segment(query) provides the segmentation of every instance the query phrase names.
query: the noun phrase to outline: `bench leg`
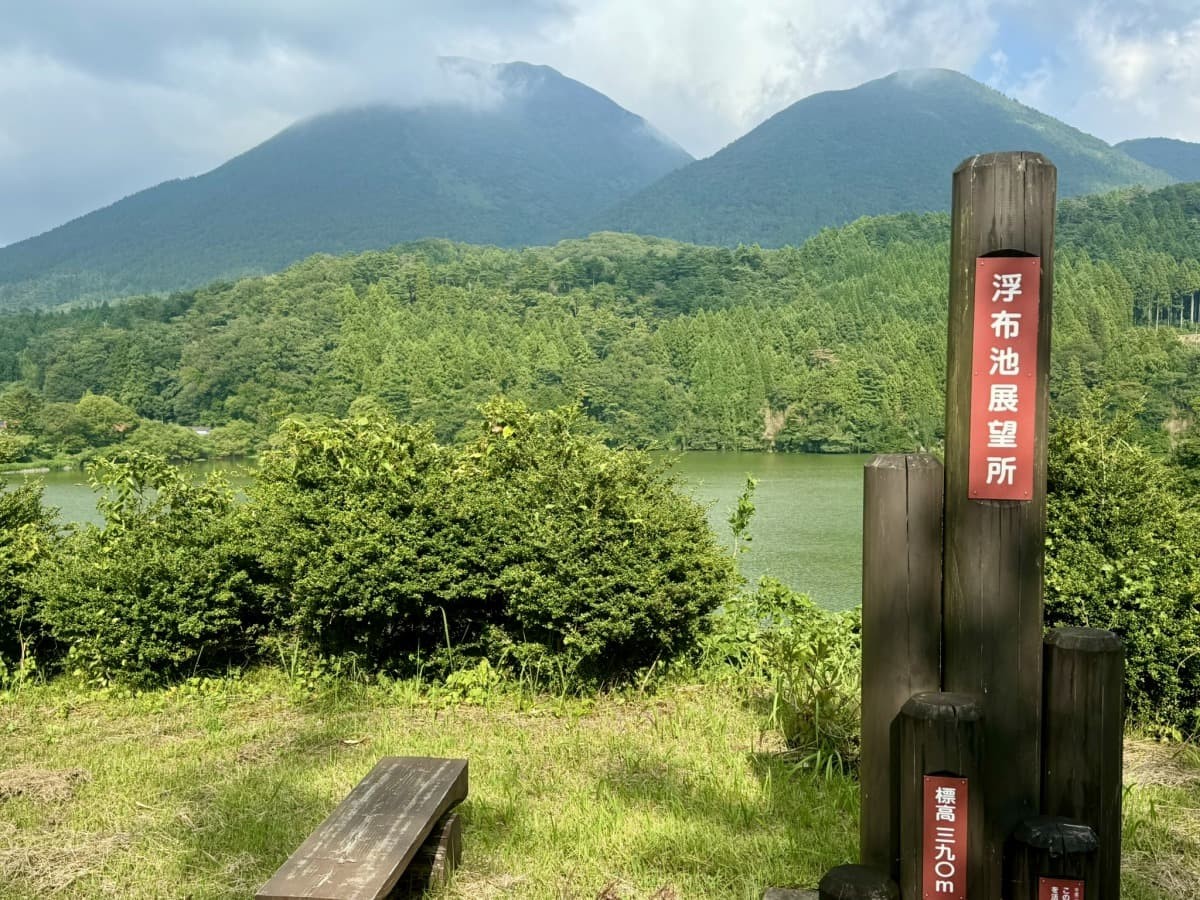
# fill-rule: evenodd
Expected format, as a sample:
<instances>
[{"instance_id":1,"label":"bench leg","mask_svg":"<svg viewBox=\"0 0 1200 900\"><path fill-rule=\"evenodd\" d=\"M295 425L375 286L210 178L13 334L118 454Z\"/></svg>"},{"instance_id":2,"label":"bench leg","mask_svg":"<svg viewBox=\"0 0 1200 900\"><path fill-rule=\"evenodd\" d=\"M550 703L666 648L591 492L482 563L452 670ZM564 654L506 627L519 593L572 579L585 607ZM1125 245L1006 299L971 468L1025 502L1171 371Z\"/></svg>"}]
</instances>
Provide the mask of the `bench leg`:
<instances>
[{"instance_id":1,"label":"bench leg","mask_svg":"<svg viewBox=\"0 0 1200 900\"><path fill-rule=\"evenodd\" d=\"M445 885L461 861L462 851L462 826L460 816L452 810L438 821L388 900L407 900L419 897L427 890L435 890Z\"/></svg>"}]
</instances>

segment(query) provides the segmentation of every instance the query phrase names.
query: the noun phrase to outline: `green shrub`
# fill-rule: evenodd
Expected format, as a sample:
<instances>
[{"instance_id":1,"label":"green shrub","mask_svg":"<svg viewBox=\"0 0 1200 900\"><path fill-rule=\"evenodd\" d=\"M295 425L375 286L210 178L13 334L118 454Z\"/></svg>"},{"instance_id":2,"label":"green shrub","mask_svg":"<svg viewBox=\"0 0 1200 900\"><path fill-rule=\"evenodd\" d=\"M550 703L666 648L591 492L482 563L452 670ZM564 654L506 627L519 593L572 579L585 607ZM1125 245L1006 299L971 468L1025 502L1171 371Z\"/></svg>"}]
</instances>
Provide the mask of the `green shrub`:
<instances>
[{"instance_id":1,"label":"green shrub","mask_svg":"<svg viewBox=\"0 0 1200 900\"><path fill-rule=\"evenodd\" d=\"M770 725L780 730L788 746L788 755L805 768L824 773L852 770L858 763L860 736L861 654L861 617L858 609L835 614L816 605L810 598L770 578L762 578L755 591L740 593L714 614L712 627L704 642L704 658L710 672L722 676L730 673L754 694L767 697Z\"/></svg>"},{"instance_id":2,"label":"green shrub","mask_svg":"<svg viewBox=\"0 0 1200 900\"><path fill-rule=\"evenodd\" d=\"M318 653L337 656L352 653L377 666L390 666L421 650L428 654L446 643L439 608L447 604L462 573L455 569L454 535L438 531L438 506L445 500L444 484L451 470L449 452L437 445L428 429L398 423L388 417L360 417L344 420L288 420L274 438L272 449L263 454L246 514L250 537L267 572L280 625L296 630L297 637Z\"/></svg>"},{"instance_id":3,"label":"green shrub","mask_svg":"<svg viewBox=\"0 0 1200 900\"><path fill-rule=\"evenodd\" d=\"M41 559L53 546L56 538L52 512L43 507L41 487L34 485L25 485L12 489L0 489L0 674L11 668L19 669L33 658L42 631L37 619L38 599L33 584L33 575Z\"/></svg>"},{"instance_id":4,"label":"green shrub","mask_svg":"<svg viewBox=\"0 0 1200 900\"><path fill-rule=\"evenodd\" d=\"M770 579L762 579L754 601L764 624L761 640L763 659L772 683L772 719L781 730L792 754L803 766L824 772L852 770L858 763L860 736L861 659L861 622L859 609L837 614L820 608L808 597Z\"/></svg>"},{"instance_id":5,"label":"green shrub","mask_svg":"<svg viewBox=\"0 0 1200 900\"><path fill-rule=\"evenodd\" d=\"M179 425L145 420L125 441L122 447L129 451L135 451L144 455L160 456L170 461L193 461L201 458L204 454L204 446L201 438L190 429Z\"/></svg>"},{"instance_id":6,"label":"green shrub","mask_svg":"<svg viewBox=\"0 0 1200 900\"><path fill-rule=\"evenodd\" d=\"M244 457L253 454L264 441L264 435L260 434L258 427L249 422L234 419L225 425L213 428L208 438L209 456L216 458Z\"/></svg>"},{"instance_id":7,"label":"green shrub","mask_svg":"<svg viewBox=\"0 0 1200 900\"><path fill-rule=\"evenodd\" d=\"M1127 704L1134 721L1176 733L1194 727L1200 702L1200 515L1189 509L1167 463L1127 439L1134 422L1130 416L1107 421L1093 412L1080 419L1058 421L1050 440L1046 583L1047 625L1081 625L1115 631L1125 642Z\"/></svg>"},{"instance_id":8,"label":"green shrub","mask_svg":"<svg viewBox=\"0 0 1200 900\"><path fill-rule=\"evenodd\" d=\"M591 435L577 409L530 414L523 406L498 401L488 405L479 438L462 448L439 447L428 430L402 425L372 408L349 420L287 423L263 461L254 513L262 556L292 625L324 653L358 652L374 666L393 667L437 655L450 668L455 655L554 661L579 678L596 681L623 679L656 661L667 662L693 650L708 613L728 596L733 585L732 562L716 545L701 508L678 493L644 454L611 450Z\"/></svg>"},{"instance_id":9,"label":"green shrub","mask_svg":"<svg viewBox=\"0 0 1200 900\"><path fill-rule=\"evenodd\" d=\"M232 492L217 476L195 486L161 458L131 452L121 458L95 460L89 471L94 487L106 493L99 505L107 521L104 529L88 526L69 537L42 569L37 583L45 599L40 614L51 635L66 651L66 665L96 679L146 684L238 664L251 655L262 625L243 538L237 527Z\"/></svg>"}]
</instances>

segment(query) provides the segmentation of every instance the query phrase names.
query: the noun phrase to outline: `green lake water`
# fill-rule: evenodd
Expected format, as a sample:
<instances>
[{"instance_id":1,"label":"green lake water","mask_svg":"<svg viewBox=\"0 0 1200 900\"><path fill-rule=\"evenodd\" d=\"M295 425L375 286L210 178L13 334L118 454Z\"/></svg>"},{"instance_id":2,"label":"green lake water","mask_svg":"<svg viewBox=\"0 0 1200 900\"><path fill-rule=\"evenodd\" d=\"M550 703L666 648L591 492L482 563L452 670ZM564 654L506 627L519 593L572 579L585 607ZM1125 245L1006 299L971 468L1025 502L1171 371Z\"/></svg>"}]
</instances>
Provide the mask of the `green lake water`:
<instances>
[{"instance_id":1,"label":"green lake water","mask_svg":"<svg viewBox=\"0 0 1200 900\"><path fill-rule=\"evenodd\" d=\"M738 562L751 582L766 574L807 593L826 608L843 609L860 603L861 567L862 470L869 456L697 452L675 456L675 468L685 488L707 507L711 524L722 541L732 543L727 521L749 473L759 480L753 501L757 509L749 530L753 540ZM62 522L98 522L95 499L80 471L25 476L43 480L45 503L59 509ZM186 467L198 474L217 468L229 470L229 464L202 463ZM24 476L4 475L4 483L20 483ZM232 479L236 485L250 480L244 476Z\"/></svg>"}]
</instances>

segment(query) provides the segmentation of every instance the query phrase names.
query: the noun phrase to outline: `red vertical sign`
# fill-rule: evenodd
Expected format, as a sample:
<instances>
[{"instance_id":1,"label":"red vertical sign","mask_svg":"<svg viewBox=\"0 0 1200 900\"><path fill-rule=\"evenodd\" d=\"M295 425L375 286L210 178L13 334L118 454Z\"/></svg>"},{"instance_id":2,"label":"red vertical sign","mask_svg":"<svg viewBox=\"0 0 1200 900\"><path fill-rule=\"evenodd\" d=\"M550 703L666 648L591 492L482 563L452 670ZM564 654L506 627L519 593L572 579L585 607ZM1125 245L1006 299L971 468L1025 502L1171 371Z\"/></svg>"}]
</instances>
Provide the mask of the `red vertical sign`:
<instances>
[{"instance_id":1,"label":"red vertical sign","mask_svg":"<svg viewBox=\"0 0 1200 900\"><path fill-rule=\"evenodd\" d=\"M923 857L922 872L923 900L967 900L967 869L968 783L966 778L926 775L924 779L923 814Z\"/></svg>"},{"instance_id":2,"label":"red vertical sign","mask_svg":"<svg viewBox=\"0 0 1200 900\"><path fill-rule=\"evenodd\" d=\"M972 384L969 459L969 498L1026 501L1032 498L1036 402L1038 326L1041 262L1039 257L979 257L976 262L974 298Z\"/></svg>"},{"instance_id":3,"label":"red vertical sign","mask_svg":"<svg viewBox=\"0 0 1200 900\"><path fill-rule=\"evenodd\" d=\"M1039 877L1039 885L1038 900L1085 900L1084 893L1084 881L1075 879L1053 878Z\"/></svg>"}]
</instances>

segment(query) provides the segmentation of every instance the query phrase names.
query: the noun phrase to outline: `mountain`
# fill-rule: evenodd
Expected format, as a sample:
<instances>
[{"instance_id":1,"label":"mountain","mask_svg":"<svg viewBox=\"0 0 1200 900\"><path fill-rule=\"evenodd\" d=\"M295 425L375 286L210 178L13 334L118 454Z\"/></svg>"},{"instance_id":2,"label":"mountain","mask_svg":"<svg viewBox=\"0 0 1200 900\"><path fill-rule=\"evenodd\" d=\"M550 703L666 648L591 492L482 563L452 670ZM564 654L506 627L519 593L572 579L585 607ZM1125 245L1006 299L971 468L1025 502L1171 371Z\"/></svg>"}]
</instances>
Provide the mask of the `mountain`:
<instances>
[{"instance_id":1,"label":"mountain","mask_svg":"<svg viewBox=\"0 0 1200 900\"><path fill-rule=\"evenodd\" d=\"M849 90L820 93L796 102L714 155L677 170L590 223L595 230L629 231L706 244L758 243L767 247L798 243L819 230L867 215L949 209L952 170L966 157L981 152L1023 149L1043 152L1058 166L1060 196L1087 194L1135 184L1156 187L1173 182L1173 177L1049 116L1022 105L961 74L945 70L916 70L897 73Z\"/></svg>"},{"instance_id":2,"label":"mountain","mask_svg":"<svg viewBox=\"0 0 1200 900\"><path fill-rule=\"evenodd\" d=\"M1196 143L1166 138L1148 138L1125 141L1114 146L1139 161L1163 171L1182 182L1200 182L1200 143Z\"/></svg>"},{"instance_id":3,"label":"mountain","mask_svg":"<svg viewBox=\"0 0 1200 900\"><path fill-rule=\"evenodd\" d=\"M492 67L453 59L445 64L482 82L483 102L430 104L416 109L381 106L342 110L301 122L206 174L160 184L31 239L0 249L0 308L176 289L249 273L274 271L315 252L337 253L383 247L426 237L511 246L551 242L574 226L693 159L642 119L590 88L547 67L516 63Z\"/></svg>"}]
</instances>

